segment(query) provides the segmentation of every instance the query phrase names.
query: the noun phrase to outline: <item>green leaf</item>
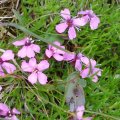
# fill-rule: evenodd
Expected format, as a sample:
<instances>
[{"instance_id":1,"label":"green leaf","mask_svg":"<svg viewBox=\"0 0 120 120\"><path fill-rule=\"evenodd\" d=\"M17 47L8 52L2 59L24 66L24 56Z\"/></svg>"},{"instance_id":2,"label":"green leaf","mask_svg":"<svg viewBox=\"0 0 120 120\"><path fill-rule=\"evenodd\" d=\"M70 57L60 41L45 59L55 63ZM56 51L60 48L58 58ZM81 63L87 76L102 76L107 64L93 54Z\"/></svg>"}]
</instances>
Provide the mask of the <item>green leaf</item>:
<instances>
[{"instance_id":1,"label":"green leaf","mask_svg":"<svg viewBox=\"0 0 120 120\"><path fill-rule=\"evenodd\" d=\"M13 8L12 10L15 16L18 20L21 25L24 25L24 21L22 19L21 15L19 14L20 13L15 10Z\"/></svg>"},{"instance_id":2,"label":"green leaf","mask_svg":"<svg viewBox=\"0 0 120 120\"><path fill-rule=\"evenodd\" d=\"M68 104L70 108L71 113L72 112L75 111L75 110L77 107L78 106L84 105L85 103L85 98L84 93L83 86L85 86L85 83L81 80L79 79L78 72L74 72L72 73L68 76L67 81L69 81L66 86L65 94L66 100L66 101ZM80 83L77 81L82 81Z\"/></svg>"},{"instance_id":3,"label":"green leaf","mask_svg":"<svg viewBox=\"0 0 120 120\"><path fill-rule=\"evenodd\" d=\"M80 84L82 87L86 87L87 83L86 80L82 79L80 79L77 81L79 85Z\"/></svg>"}]
</instances>

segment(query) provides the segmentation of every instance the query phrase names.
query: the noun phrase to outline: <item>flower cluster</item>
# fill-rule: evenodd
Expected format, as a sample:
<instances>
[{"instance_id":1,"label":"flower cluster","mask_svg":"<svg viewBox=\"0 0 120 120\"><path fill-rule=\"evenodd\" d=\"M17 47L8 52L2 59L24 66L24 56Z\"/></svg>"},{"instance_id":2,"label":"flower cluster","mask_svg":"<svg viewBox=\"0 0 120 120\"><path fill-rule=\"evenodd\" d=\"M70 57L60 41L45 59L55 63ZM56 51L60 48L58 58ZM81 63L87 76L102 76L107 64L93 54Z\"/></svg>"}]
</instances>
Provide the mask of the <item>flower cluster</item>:
<instances>
[{"instance_id":1,"label":"flower cluster","mask_svg":"<svg viewBox=\"0 0 120 120\"><path fill-rule=\"evenodd\" d=\"M86 25L89 21L90 23L90 27L92 30L97 29L98 25L100 22L99 18L94 14L92 10L87 10L78 12L78 15L72 18L70 14L70 13L69 9L64 8L66 9L62 10L61 10L60 14L63 19L62 20L60 24L56 25L56 31L59 33L63 33L67 28L68 30L68 36L71 41L72 39L76 38L76 33L75 28L78 29L82 26ZM82 15L82 17L79 16Z\"/></svg>"},{"instance_id":2,"label":"flower cluster","mask_svg":"<svg viewBox=\"0 0 120 120\"><path fill-rule=\"evenodd\" d=\"M0 103L0 117L4 118L6 120L17 120L19 119L15 116L18 115L21 113L15 108L11 109L5 104L3 103Z\"/></svg>"},{"instance_id":3,"label":"flower cluster","mask_svg":"<svg viewBox=\"0 0 120 120\"><path fill-rule=\"evenodd\" d=\"M48 49L47 47L45 51L45 56L47 57L47 61L46 59L44 59L38 62L36 58L36 53L40 53L40 49L39 45L33 43L35 42L30 38L26 37L25 37L24 39L17 41L13 42L13 45L17 47L23 47L18 51L17 55L21 60L22 58L21 66L22 72L27 72L28 77L27 79L32 85L38 82L42 85L45 85L48 81L48 77L44 74L43 70L44 71L50 67L50 63L49 65L48 59L53 58L59 62L61 61L65 61L71 63L74 67L76 71L79 71L81 79L82 78L92 78L93 83L98 81L98 76L101 76L101 69L97 68L97 64L95 60L91 59L90 59L81 53L76 54L75 52L71 53L72 52L65 52L65 46L61 45L61 43L57 41L56 41L52 43L62 49L59 49L51 45L48 45ZM70 40L76 38L76 33L75 28L80 28L80 27L85 25L89 22L90 23L90 27L92 30L97 29L98 25L100 22L99 18L94 14L92 10L80 11L76 17L71 17L69 9L63 9L60 14L63 19L61 23L57 25L56 26L56 31L59 33L63 33L67 28L68 30L68 35ZM12 50L7 50L1 55L0 60L0 76L4 77L6 73L9 74L13 74L16 69L17 69L16 66L12 63L14 60L14 56L15 56ZM6 119L7 120L9 119L14 120L18 120L16 116L16 115L21 113L16 109L15 108L11 109L5 104L1 103L0 103L0 117L2 117ZM83 118L84 109L85 110L84 106L78 106L75 112L76 112L76 118L79 120L91 120L92 118L93 117ZM1 92L2 88L0 85L0 90Z\"/></svg>"}]
</instances>

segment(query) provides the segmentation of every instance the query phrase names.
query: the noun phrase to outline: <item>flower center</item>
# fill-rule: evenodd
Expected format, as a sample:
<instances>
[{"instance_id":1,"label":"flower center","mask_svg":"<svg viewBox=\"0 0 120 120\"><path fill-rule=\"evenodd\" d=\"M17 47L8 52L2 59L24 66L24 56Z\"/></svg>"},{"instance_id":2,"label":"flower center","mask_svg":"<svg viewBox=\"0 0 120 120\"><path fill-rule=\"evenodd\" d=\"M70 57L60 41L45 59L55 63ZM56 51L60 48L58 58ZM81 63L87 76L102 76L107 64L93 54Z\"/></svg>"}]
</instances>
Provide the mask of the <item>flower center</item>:
<instances>
[{"instance_id":1,"label":"flower center","mask_svg":"<svg viewBox=\"0 0 120 120\"><path fill-rule=\"evenodd\" d=\"M72 19L68 19L67 22L68 27L71 27L73 24L73 20Z\"/></svg>"},{"instance_id":2,"label":"flower center","mask_svg":"<svg viewBox=\"0 0 120 120\"><path fill-rule=\"evenodd\" d=\"M30 41L26 41L25 46L30 46L31 44L31 42Z\"/></svg>"},{"instance_id":3,"label":"flower center","mask_svg":"<svg viewBox=\"0 0 120 120\"><path fill-rule=\"evenodd\" d=\"M2 58L0 58L0 63L1 65L4 61L3 62Z\"/></svg>"}]
</instances>

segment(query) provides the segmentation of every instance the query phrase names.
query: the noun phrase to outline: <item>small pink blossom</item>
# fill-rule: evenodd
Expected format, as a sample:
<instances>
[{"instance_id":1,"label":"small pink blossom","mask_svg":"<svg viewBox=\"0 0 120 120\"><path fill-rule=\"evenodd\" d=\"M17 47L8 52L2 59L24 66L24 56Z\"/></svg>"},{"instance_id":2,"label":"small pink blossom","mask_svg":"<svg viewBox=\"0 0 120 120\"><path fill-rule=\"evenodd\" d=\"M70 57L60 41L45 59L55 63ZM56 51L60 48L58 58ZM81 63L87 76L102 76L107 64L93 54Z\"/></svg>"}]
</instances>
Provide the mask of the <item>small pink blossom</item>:
<instances>
[{"instance_id":1,"label":"small pink blossom","mask_svg":"<svg viewBox=\"0 0 120 120\"><path fill-rule=\"evenodd\" d=\"M6 70L6 72L10 74L14 72L16 69L16 67L12 64L7 61L12 60L14 59L14 55L12 51L10 50L6 50L2 55L0 58L0 76L4 76L5 74L4 75L4 70Z\"/></svg>"},{"instance_id":2,"label":"small pink blossom","mask_svg":"<svg viewBox=\"0 0 120 120\"><path fill-rule=\"evenodd\" d=\"M82 106L78 106L76 110L76 116L77 120L92 120L92 117L89 117L83 118L84 110L85 112L85 108L82 104Z\"/></svg>"},{"instance_id":3,"label":"small pink blossom","mask_svg":"<svg viewBox=\"0 0 120 120\"><path fill-rule=\"evenodd\" d=\"M83 26L87 24L89 22L90 22L90 26L92 30L99 28L98 27L99 22L100 24L100 19L96 16L92 10L84 10L86 11L82 11L78 12L78 15L83 15L80 19L81 22Z\"/></svg>"},{"instance_id":4,"label":"small pink blossom","mask_svg":"<svg viewBox=\"0 0 120 120\"><path fill-rule=\"evenodd\" d=\"M46 49L45 53L48 58L54 57L57 61L61 61L65 58L63 56L65 52L53 46L49 45L48 44L48 49ZM63 46L61 46L60 42L56 41L55 40L54 44L64 49L66 48Z\"/></svg>"},{"instance_id":5,"label":"small pink blossom","mask_svg":"<svg viewBox=\"0 0 120 120\"><path fill-rule=\"evenodd\" d=\"M70 40L74 39L75 37L76 39L76 33L75 28L79 28L82 24L81 23L80 18L71 18L70 12L69 9L65 8L64 10L61 10L61 14L60 12L62 19L63 17L63 20L60 24L56 25L56 31L59 33L63 33L67 28L68 30L68 35Z\"/></svg>"},{"instance_id":6,"label":"small pink blossom","mask_svg":"<svg viewBox=\"0 0 120 120\"><path fill-rule=\"evenodd\" d=\"M35 56L35 52L38 53L40 53L40 47L38 45L34 44L33 43L30 39L30 38L27 37L19 41L14 42L13 45L18 46L23 46L18 52L18 56L22 58L23 58L27 56L29 58L31 58Z\"/></svg>"},{"instance_id":7,"label":"small pink blossom","mask_svg":"<svg viewBox=\"0 0 120 120\"><path fill-rule=\"evenodd\" d=\"M67 61L72 62L74 65L76 70L80 72L81 72L82 68L82 63L81 58L85 56L84 55L80 53L77 54L73 53L65 53L64 56L64 60Z\"/></svg>"},{"instance_id":8,"label":"small pink blossom","mask_svg":"<svg viewBox=\"0 0 120 120\"><path fill-rule=\"evenodd\" d=\"M18 115L21 113L15 108L11 109L5 104L3 103L0 103L0 117L2 117L6 120L17 120L19 119L15 116Z\"/></svg>"},{"instance_id":9,"label":"small pink blossom","mask_svg":"<svg viewBox=\"0 0 120 120\"><path fill-rule=\"evenodd\" d=\"M47 76L42 72L45 70L49 68L49 64L47 60L43 60L38 64L36 63L36 59L35 58L31 58L28 63L25 61L23 61L21 67L23 71L31 73L28 77L28 81L32 84L35 84L37 81L38 80L40 84L44 85L45 84L47 83Z\"/></svg>"},{"instance_id":10,"label":"small pink blossom","mask_svg":"<svg viewBox=\"0 0 120 120\"><path fill-rule=\"evenodd\" d=\"M101 69L97 68L96 67L96 61L92 59L88 59L87 57L82 57L81 61L85 64L86 67L83 71L82 69L81 76L83 78L90 77L94 78L92 80L93 82L97 82L98 80L98 76L101 76Z\"/></svg>"}]
</instances>

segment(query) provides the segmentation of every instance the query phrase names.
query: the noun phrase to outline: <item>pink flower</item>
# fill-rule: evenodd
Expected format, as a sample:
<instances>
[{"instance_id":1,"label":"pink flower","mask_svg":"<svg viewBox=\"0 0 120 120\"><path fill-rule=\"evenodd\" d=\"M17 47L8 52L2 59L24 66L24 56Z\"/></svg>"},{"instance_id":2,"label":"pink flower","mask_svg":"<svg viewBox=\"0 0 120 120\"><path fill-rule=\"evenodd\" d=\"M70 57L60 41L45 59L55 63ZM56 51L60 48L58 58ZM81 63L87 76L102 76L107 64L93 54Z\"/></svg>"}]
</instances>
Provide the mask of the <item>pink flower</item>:
<instances>
[{"instance_id":1,"label":"pink flower","mask_svg":"<svg viewBox=\"0 0 120 120\"><path fill-rule=\"evenodd\" d=\"M81 23L80 18L71 18L70 12L69 9L64 8L66 9L60 11L62 12L60 13L62 18L63 18L63 20L60 24L56 25L56 31L59 33L63 33L68 27L68 35L70 40L74 39L75 37L76 39L76 33L75 28L79 28L82 24Z\"/></svg>"},{"instance_id":2,"label":"pink flower","mask_svg":"<svg viewBox=\"0 0 120 120\"><path fill-rule=\"evenodd\" d=\"M20 114L20 113L16 108L10 109L9 108L6 104L2 103L0 103L0 117L2 117L6 120L17 120L19 119L15 116L18 114Z\"/></svg>"},{"instance_id":3,"label":"pink flower","mask_svg":"<svg viewBox=\"0 0 120 120\"><path fill-rule=\"evenodd\" d=\"M80 19L81 22L83 26L87 24L89 22L90 22L90 26L92 30L99 28L98 27L99 22L100 24L100 19L96 16L92 10L84 10L86 11L82 11L78 12L78 15L83 15Z\"/></svg>"},{"instance_id":4,"label":"pink flower","mask_svg":"<svg viewBox=\"0 0 120 120\"><path fill-rule=\"evenodd\" d=\"M11 74L12 73L16 70L16 67L12 64L7 61L12 60L14 59L14 55L12 51L10 50L6 50L0 58L0 76L4 76L5 74L4 73L4 69L5 69L7 73Z\"/></svg>"},{"instance_id":5,"label":"pink flower","mask_svg":"<svg viewBox=\"0 0 120 120\"><path fill-rule=\"evenodd\" d=\"M73 53L74 54L70 53L72 54L68 53L65 53L64 55L64 59L65 61L69 61L73 63L75 67L76 70L81 72L82 68L82 63L81 58L85 56L84 55L80 53L77 54Z\"/></svg>"},{"instance_id":6,"label":"pink flower","mask_svg":"<svg viewBox=\"0 0 120 120\"><path fill-rule=\"evenodd\" d=\"M63 56L65 52L53 46L49 45L48 44L48 49L46 49L45 53L48 58L51 58L53 56L57 61L61 61L65 58ZM60 42L56 41L55 40L54 44L64 49L66 48L63 46L61 46Z\"/></svg>"},{"instance_id":7,"label":"pink flower","mask_svg":"<svg viewBox=\"0 0 120 120\"><path fill-rule=\"evenodd\" d=\"M18 52L18 56L22 58L26 57L26 56L30 58L34 57L35 56L35 52L38 53L40 53L40 47L38 45L31 43L33 42L29 40L31 39L27 37L19 41L14 42L13 45L18 46L23 46Z\"/></svg>"},{"instance_id":8,"label":"pink flower","mask_svg":"<svg viewBox=\"0 0 120 120\"><path fill-rule=\"evenodd\" d=\"M32 84L35 84L37 81L38 78L39 83L43 85L47 83L47 76L43 73L41 73L45 70L49 68L49 65L48 61L44 60L43 60L38 64L36 63L36 59L35 58L31 58L28 63L25 61L23 61L21 67L23 71L31 73L28 77L28 81Z\"/></svg>"},{"instance_id":9,"label":"pink flower","mask_svg":"<svg viewBox=\"0 0 120 120\"><path fill-rule=\"evenodd\" d=\"M96 61L92 59L88 59L87 57L82 57L81 61L85 64L86 67L83 71L82 69L81 76L82 78L91 77L93 77L93 80L91 81L96 82L98 81L98 76L101 76L101 69L97 68L96 67Z\"/></svg>"},{"instance_id":10,"label":"pink flower","mask_svg":"<svg viewBox=\"0 0 120 120\"><path fill-rule=\"evenodd\" d=\"M84 110L85 112L85 108L82 104L82 106L78 106L76 110L76 114L77 120L92 120L92 117L83 118Z\"/></svg>"}]
</instances>

